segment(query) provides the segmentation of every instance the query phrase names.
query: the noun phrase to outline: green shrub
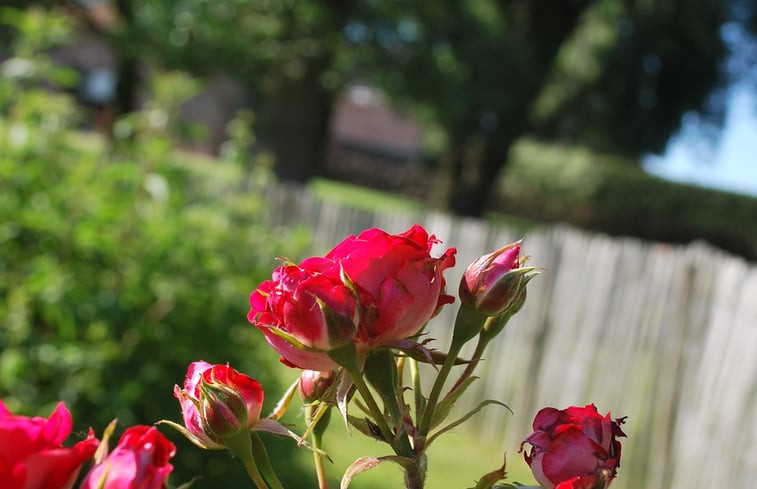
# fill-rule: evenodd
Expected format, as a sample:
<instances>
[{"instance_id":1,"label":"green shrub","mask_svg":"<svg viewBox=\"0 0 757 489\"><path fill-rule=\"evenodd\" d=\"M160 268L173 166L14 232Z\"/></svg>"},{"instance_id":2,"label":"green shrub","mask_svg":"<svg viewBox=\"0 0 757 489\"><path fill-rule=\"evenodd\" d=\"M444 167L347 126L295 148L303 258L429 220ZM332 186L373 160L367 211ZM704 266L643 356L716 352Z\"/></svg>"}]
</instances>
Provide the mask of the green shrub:
<instances>
[{"instance_id":1,"label":"green shrub","mask_svg":"<svg viewBox=\"0 0 757 489\"><path fill-rule=\"evenodd\" d=\"M73 411L77 436L83 436L90 425L100 434L110 420L117 417L121 427L180 418L179 406L172 393L173 385L181 383L189 363L200 358L213 363L231 362L233 366L259 379L267 391L266 410L271 408L285 388L274 375L279 368L277 358L246 319L249 293L270 271L282 249L295 254L305 246L303 238L271 230L264 224L265 210L259 187L267 182L265 169L251 168L238 158L213 165L189 164L175 151L169 131L147 131L139 113L129 123L135 129L114 154L111 147L76 144L69 131L77 119L74 104L64 95L42 88L45 78L43 58L17 57L5 63L27 64L29 70L0 79L0 396L13 412L47 415L60 399ZM167 429L162 430L179 445L174 482L184 482L201 473L195 488L245 487L248 482L242 466L225 452L203 452ZM287 470L291 488L303 484L296 466ZM276 443L271 456L294 449ZM157 100L150 110L165 110Z\"/></svg>"},{"instance_id":2,"label":"green shrub","mask_svg":"<svg viewBox=\"0 0 757 489\"><path fill-rule=\"evenodd\" d=\"M501 182L500 205L505 211L541 220L565 220L579 226L615 234L631 235L654 240L681 242L702 239L727 250L753 259L757 258L757 199L735 194L689 185L677 184L649 175L637 166L619 157L597 154L581 148L569 148L526 140L519 143L513 150L510 164Z\"/></svg>"}]
</instances>

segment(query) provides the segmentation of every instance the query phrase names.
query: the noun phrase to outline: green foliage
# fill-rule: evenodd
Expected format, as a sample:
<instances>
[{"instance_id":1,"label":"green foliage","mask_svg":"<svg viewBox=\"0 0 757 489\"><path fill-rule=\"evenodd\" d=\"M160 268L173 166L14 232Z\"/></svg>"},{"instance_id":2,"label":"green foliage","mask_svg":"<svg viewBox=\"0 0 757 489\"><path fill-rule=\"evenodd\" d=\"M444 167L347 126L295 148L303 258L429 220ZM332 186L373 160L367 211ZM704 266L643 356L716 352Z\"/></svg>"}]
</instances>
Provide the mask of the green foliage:
<instances>
[{"instance_id":1,"label":"green foliage","mask_svg":"<svg viewBox=\"0 0 757 489\"><path fill-rule=\"evenodd\" d=\"M268 393L267 410L283 390L274 374L277 358L266 348L262 337L246 320L248 293L269 275L275 257L285 248L295 253L304 245L303 239L291 240L287 233L275 233L265 225L265 203L260 196L267 172L239 159L216 162L213 168L187 162L175 151L170 124L158 130L145 124L158 113L170 114L170 103L152 102L149 110L124 123L136 128L114 149L83 150L73 143L69 131L76 118L74 106L67 97L42 88L36 76L47 63L36 55L13 57L0 67L5 72L22 62L29 68L17 76L0 78L0 289L0 396L13 412L48 415L55 403L63 399L73 412L78 437L91 425L99 434L112 418L119 418L119 432L130 424L150 424L163 418L178 420L180 409L172 394L173 385L182 382L189 362L201 359L216 363L231 362L233 366L259 379ZM240 464L224 452L205 453L164 430L179 445L174 481L180 484L201 473L205 477L192 487L216 487L219 478L232 487L244 487L246 476ZM229 143L241 147L247 144L244 133ZM288 472L293 482L301 475L293 465ZM273 452L285 447L279 442Z\"/></svg>"},{"instance_id":2,"label":"green foliage","mask_svg":"<svg viewBox=\"0 0 757 489\"><path fill-rule=\"evenodd\" d=\"M551 220L566 220L580 226L616 234L624 234L662 241L685 242L695 239L703 239L732 252L754 259L757 255L757 226L753 218L757 213L757 199L700 187L672 183L648 174L618 157L599 154L585 149L549 145L530 140L520 142L513 150L512 163L502 181L500 195L504 210L528 217Z\"/></svg>"}]
</instances>

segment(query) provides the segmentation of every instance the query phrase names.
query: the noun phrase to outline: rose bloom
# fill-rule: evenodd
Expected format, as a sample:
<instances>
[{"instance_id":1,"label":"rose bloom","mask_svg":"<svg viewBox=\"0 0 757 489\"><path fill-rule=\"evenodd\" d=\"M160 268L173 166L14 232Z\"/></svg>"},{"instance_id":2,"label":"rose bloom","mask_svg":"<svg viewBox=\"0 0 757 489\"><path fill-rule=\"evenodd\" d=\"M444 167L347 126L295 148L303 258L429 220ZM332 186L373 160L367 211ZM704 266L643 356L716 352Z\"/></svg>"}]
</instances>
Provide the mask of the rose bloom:
<instances>
[{"instance_id":1,"label":"rose bloom","mask_svg":"<svg viewBox=\"0 0 757 489\"><path fill-rule=\"evenodd\" d=\"M308 258L298 265L288 264L276 269L271 279L262 283L250 296L251 309L247 319L263 331L267 340L282 356L282 361L288 365L310 370L331 370L337 367L326 352L354 341L361 354L396 340L414 336L444 304L453 302L453 298L445 293L444 271L455 264L455 248L449 249L437 258L429 256L432 246L438 241L420 226L416 225L404 233L392 235L375 228L364 231L360 235L346 238L325 256Z\"/></svg>"},{"instance_id":2,"label":"rose bloom","mask_svg":"<svg viewBox=\"0 0 757 489\"><path fill-rule=\"evenodd\" d=\"M225 448L223 439L218 432L218 426L228 427L240 422L245 426L238 426L237 431L251 429L259 421L264 397L264 392L258 381L233 369L228 365L212 365L202 360L189 365L184 384L184 389L174 386L174 395L180 402L184 424L193 442L205 448ZM237 413L236 408L223 405L217 399L207 400L201 389L201 381L211 386L218 385L238 395L243 404L241 408L245 412ZM208 409L203 412L198 411L198 406L206 405Z\"/></svg>"},{"instance_id":3,"label":"rose bloom","mask_svg":"<svg viewBox=\"0 0 757 489\"><path fill-rule=\"evenodd\" d=\"M81 485L79 489L166 489L166 480L174 467L168 462L174 455L176 450L174 444L167 439L153 426L138 425L126 429L114 450L100 463L91 470Z\"/></svg>"},{"instance_id":4,"label":"rose bloom","mask_svg":"<svg viewBox=\"0 0 757 489\"><path fill-rule=\"evenodd\" d=\"M69 448L63 447L62 443L70 434L72 427L72 416L61 401L48 418L16 416L9 412L0 399L0 479L3 489L71 489L83 463L92 457L99 443L90 429L88 437Z\"/></svg>"},{"instance_id":5,"label":"rose bloom","mask_svg":"<svg viewBox=\"0 0 757 489\"><path fill-rule=\"evenodd\" d=\"M593 403L583 407L570 407L564 410L548 407L539 411L534 420L533 425L534 432L526 438L523 443L531 444L531 452L524 452L524 456L538 482L546 489L592 489L603 478L609 483L615 476L620 463L621 443L615 438L625 436L620 427L626 418L611 420L610 414L601 417Z\"/></svg>"}]
</instances>

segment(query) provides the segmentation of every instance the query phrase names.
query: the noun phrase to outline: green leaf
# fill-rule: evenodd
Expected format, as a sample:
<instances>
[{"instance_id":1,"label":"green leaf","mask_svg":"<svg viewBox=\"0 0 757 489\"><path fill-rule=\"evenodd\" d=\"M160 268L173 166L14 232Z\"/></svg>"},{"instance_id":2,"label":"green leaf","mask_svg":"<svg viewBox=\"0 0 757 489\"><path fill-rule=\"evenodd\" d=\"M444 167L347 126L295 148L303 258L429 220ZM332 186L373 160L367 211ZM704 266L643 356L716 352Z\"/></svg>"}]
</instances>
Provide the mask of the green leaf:
<instances>
[{"instance_id":1,"label":"green leaf","mask_svg":"<svg viewBox=\"0 0 757 489\"><path fill-rule=\"evenodd\" d=\"M256 433L252 433L251 436L252 454L257 466L265 480L275 489L283 489L282 485L275 473L270 461L267 451L261 439Z\"/></svg>"},{"instance_id":2,"label":"green leaf","mask_svg":"<svg viewBox=\"0 0 757 489\"><path fill-rule=\"evenodd\" d=\"M506 477L506 458L505 458L501 467L493 471L488 473L481 477L474 488L468 488L471 489L492 489L495 483L502 480Z\"/></svg>"},{"instance_id":3,"label":"green leaf","mask_svg":"<svg viewBox=\"0 0 757 489\"><path fill-rule=\"evenodd\" d=\"M252 432L261 431L270 433L275 435L289 438L295 440L299 446L303 446L312 451L326 457L331 460L329 456L322 450L313 447L302 438L277 421L270 419L262 419L252 427Z\"/></svg>"},{"instance_id":4,"label":"green leaf","mask_svg":"<svg viewBox=\"0 0 757 489\"><path fill-rule=\"evenodd\" d=\"M323 402L318 402L317 406L308 423L306 430L302 435L302 439L307 439L319 424L323 416L329 412L331 405ZM328 422L328 415L324 421L325 426ZM312 409L313 406L307 406L307 409Z\"/></svg>"},{"instance_id":5,"label":"green leaf","mask_svg":"<svg viewBox=\"0 0 757 489\"><path fill-rule=\"evenodd\" d=\"M474 376L468 378L461 384L459 388L447 395L443 400L438 403L432 416L430 427L432 429L439 425L446 419L455 403L459 398L472 383L479 378Z\"/></svg>"},{"instance_id":6,"label":"green leaf","mask_svg":"<svg viewBox=\"0 0 757 489\"><path fill-rule=\"evenodd\" d=\"M366 418L361 418L350 415L348 415L348 420L351 426L352 426L365 435L371 438L381 441L385 441L383 438L377 425L368 419Z\"/></svg>"},{"instance_id":7,"label":"green leaf","mask_svg":"<svg viewBox=\"0 0 757 489\"><path fill-rule=\"evenodd\" d=\"M373 457L367 456L361 457L355 460L346 470L342 478L340 485L340 489L347 489L353 478L357 475L373 468L383 462L389 461L394 462L400 465L405 469L414 463L412 459L394 455L392 456Z\"/></svg>"},{"instance_id":8,"label":"green leaf","mask_svg":"<svg viewBox=\"0 0 757 489\"><path fill-rule=\"evenodd\" d=\"M435 433L429 438L427 445L430 445L438 436L458 426L466 421L481 410L484 407L488 405L495 404L502 406L512 413L512 410L505 404L499 401L493 400L485 400L480 403L473 409L464 415Z\"/></svg>"}]
</instances>

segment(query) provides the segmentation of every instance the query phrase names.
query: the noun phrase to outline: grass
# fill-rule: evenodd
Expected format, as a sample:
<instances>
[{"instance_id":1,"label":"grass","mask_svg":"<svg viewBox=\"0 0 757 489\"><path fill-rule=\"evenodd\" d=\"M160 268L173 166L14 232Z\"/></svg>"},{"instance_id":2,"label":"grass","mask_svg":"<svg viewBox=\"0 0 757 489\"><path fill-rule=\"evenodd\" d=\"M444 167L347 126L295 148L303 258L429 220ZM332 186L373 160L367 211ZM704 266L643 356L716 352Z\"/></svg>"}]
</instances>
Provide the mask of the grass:
<instances>
[{"instance_id":1,"label":"grass","mask_svg":"<svg viewBox=\"0 0 757 489\"><path fill-rule=\"evenodd\" d=\"M422 202L411 199L394 194L356 185L321 178L317 178L308 183L308 188L319 199L337 202L355 208L371 211L379 209L389 210L409 213L428 210L429 206Z\"/></svg>"},{"instance_id":2,"label":"grass","mask_svg":"<svg viewBox=\"0 0 757 489\"><path fill-rule=\"evenodd\" d=\"M429 489L460 489L473 488L477 480L483 475L499 468L503 460L503 450L498 443L484 441L469 431L462 430L442 435L430 448L428 454L429 462L428 479L426 485ZM338 483L344 470L359 456L365 455L378 456L391 454L384 445L368 438L359 433L347 434L343 426L331 426L326 436L324 448L334 460L334 464L328 464L327 471L334 487L338 487ZM402 472L398 465L386 462L356 477L350 487L354 489L382 489L403 487ZM529 470L521 456L514 451L508 455L508 481L517 481L528 483L533 480ZM341 420L335 417L331 423L340 424Z\"/></svg>"}]
</instances>

